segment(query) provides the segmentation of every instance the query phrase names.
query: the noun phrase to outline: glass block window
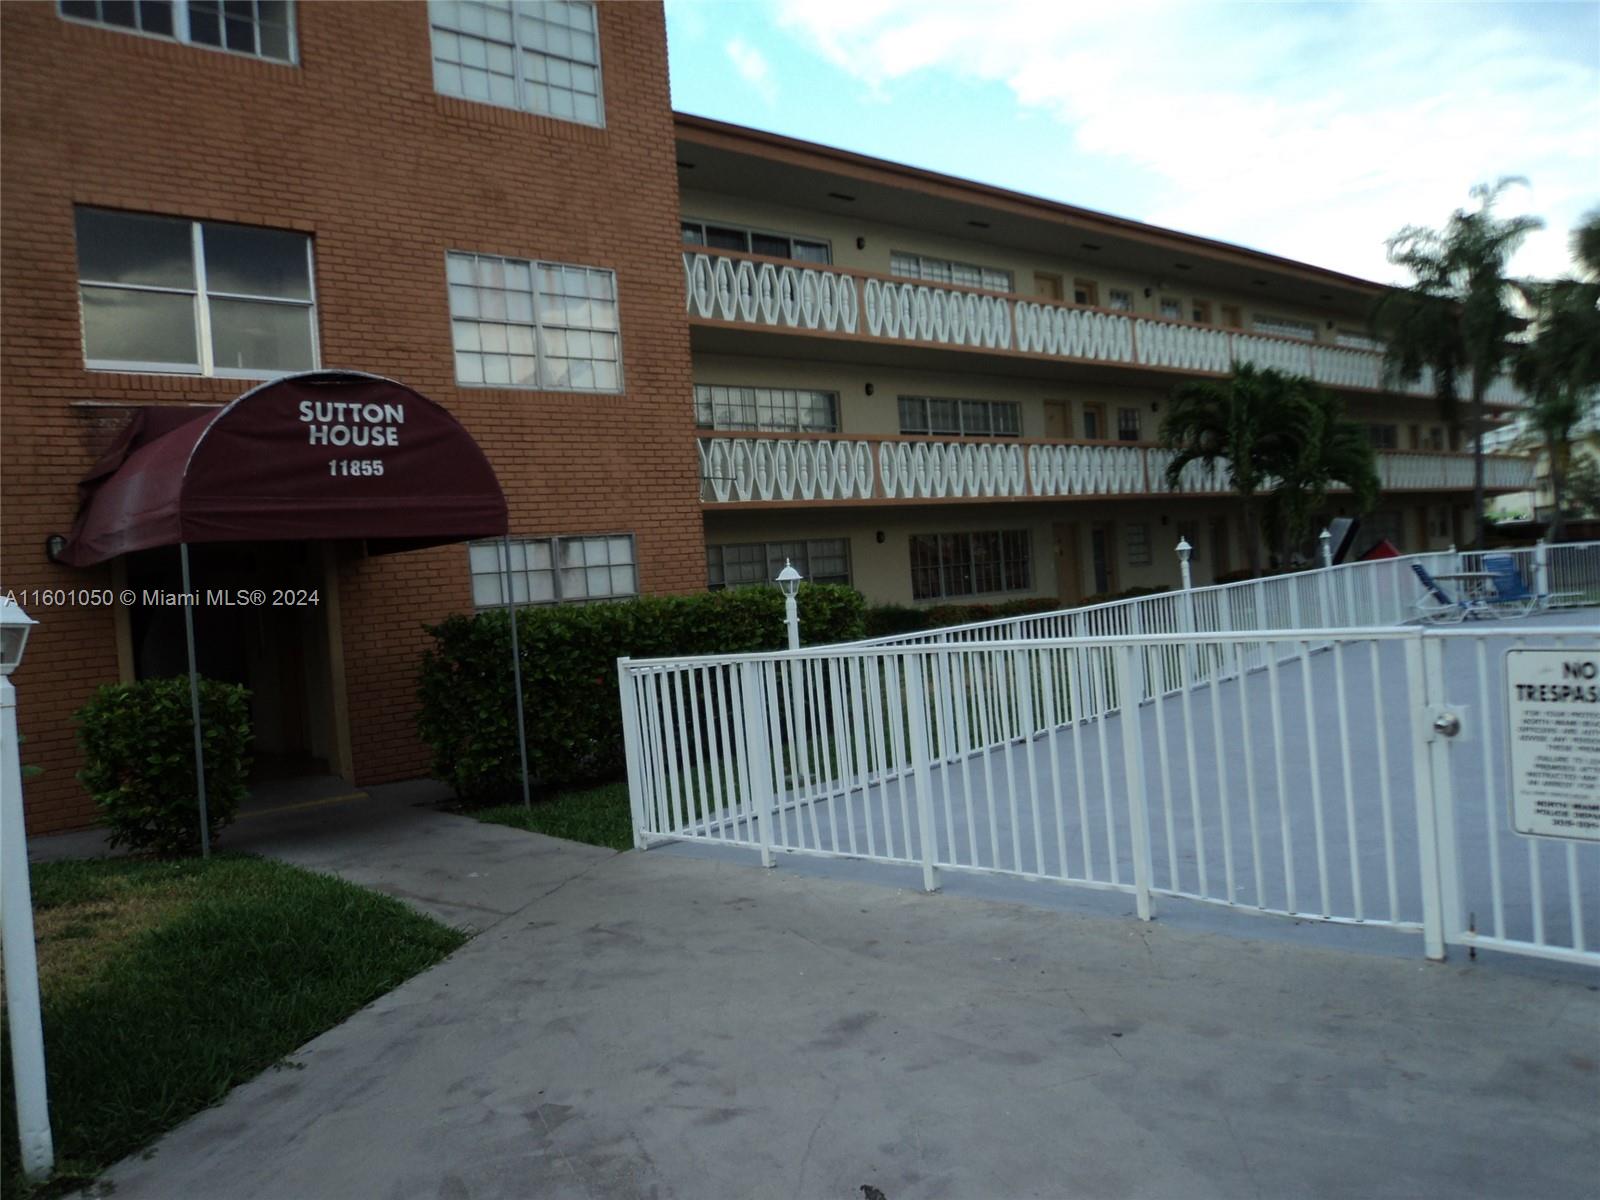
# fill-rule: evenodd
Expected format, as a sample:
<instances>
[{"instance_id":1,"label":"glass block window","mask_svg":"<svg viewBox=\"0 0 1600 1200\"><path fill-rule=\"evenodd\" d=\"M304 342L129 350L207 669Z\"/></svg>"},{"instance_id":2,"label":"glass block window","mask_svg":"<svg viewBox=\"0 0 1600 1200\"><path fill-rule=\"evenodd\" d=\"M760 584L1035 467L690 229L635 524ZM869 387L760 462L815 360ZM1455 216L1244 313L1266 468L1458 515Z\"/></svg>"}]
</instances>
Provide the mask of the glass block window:
<instances>
[{"instance_id":1,"label":"glass block window","mask_svg":"<svg viewBox=\"0 0 1600 1200\"><path fill-rule=\"evenodd\" d=\"M620 342L615 277L611 270L452 252L446 256L457 378L462 384L575 391L617 391L621 389Z\"/></svg>"},{"instance_id":2,"label":"glass block window","mask_svg":"<svg viewBox=\"0 0 1600 1200\"><path fill-rule=\"evenodd\" d=\"M440 93L596 126L604 124L599 45L595 4L578 0L429 0L435 87Z\"/></svg>"},{"instance_id":3,"label":"glass block window","mask_svg":"<svg viewBox=\"0 0 1600 1200\"><path fill-rule=\"evenodd\" d=\"M258 378L316 368L317 358L310 238L302 233L79 207L75 212L79 286L86 366L100 369Z\"/></svg>"},{"instance_id":4,"label":"glass block window","mask_svg":"<svg viewBox=\"0 0 1600 1200\"><path fill-rule=\"evenodd\" d=\"M286 63L294 62L293 6L286 0L94 0L59 0L58 11L65 18Z\"/></svg>"},{"instance_id":5,"label":"glass block window","mask_svg":"<svg viewBox=\"0 0 1600 1200\"><path fill-rule=\"evenodd\" d=\"M1124 312L1132 312L1134 307L1133 295L1131 291L1113 288L1108 291L1108 307L1113 310Z\"/></svg>"},{"instance_id":6,"label":"glass block window","mask_svg":"<svg viewBox=\"0 0 1600 1200\"><path fill-rule=\"evenodd\" d=\"M913 599L942 599L1031 589L1031 539L1027 529L971 533L912 535L910 542Z\"/></svg>"},{"instance_id":7,"label":"glass block window","mask_svg":"<svg viewBox=\"0 0 1600 1200\"><path fill-rule=\"evenodd\" d=\"M1139 441L1141 434L1141 413L1138 408L1130 407L1122 407L1117 409L1118 429L1118 441Z\"/></svg>"},{"instance_id":8,"label":"glass block window","mask_svg":"<svg viewBox=\"0 0 1600 1200\"><path fill-rule=\"evenodd\" d=\"M511 599L518 605L603 600L636 595L638 590L633 535L612 535L513 539L510 546ZM506 605L505 542L496 539L468 545L474 604L478 609Z\"/></svg>"},{"instance_id":9,"label":"glass block window","mask_svg":"<svg viewBox=\"0 0 1600 1200\"><path fill-rule=\"evenodd\" d=\"M1132 523L1125 526L1127 562L1129 566L1140 567L1151 565L1152 557L1150 539L1150 526L1146 523Z\"/></svg>"},{"instance_id":10,"label":"glass block window","mask_svg":"<svg viewBox=\"0 0 1600 1200\"><path fill-rule=\"evenodd\" d=\"M899 400L900 425L902 434L950 435L955 436L1020 436L1020 404L1016 402L901 396Z\"/></svg>"},{"instance_id":11,"label":"glass block window","mask_svg":"<svg viewBox=\"0 0 1600 1200\"><path fill-rule=\"evenodd\" d=\"M820 239L686 219L681 222L682 241L686 244L820 264L831 264L831 243Z\"/></svg>"},{"instance_id":12,"label":"glass block window","mask_svg":"<svg viewBox=\"0 0 1600 1200\"><path fill-rule=\"evenodd\" d=\"M815 390L713 385L695 385L695 417L698 428L719 430L752 430L782 432L838 432L838 399L835 393Z\"/></svg>"},{"instance_id":13,"label":"glass block window","mask_svg":"<svg viewBox=\"0 0 1600 1200\"><path fill-rule=\"evenodd\" d=\"M1012 273L1001 269L894 250L891 254L891 273L900 277L1010 293L1014 290Z\"/></svg>"},{"instance_id":14,"label":"glass block window","mask_svg":"<svg viewBox=\"0 0 1600 1200\"><path fill-rule=\"evenodd\" d=\"M1288 318L1265 315L1253 315L1252 320L1252 329L1256 332L1304 340L1316 340L1316 326L1312 323Z\"/></svg>"},{"instance_id":15,"label":"glass block window","mask_svg":"<svg viewBox=\"0 0 1600 1200\"><path fill-rule=\"evenodd\" d=\"M714 591L728 587L774 583L787 561L809 582L849 584L851 580L848 538L833 538L707 546L708 587Z\"/></svg>"}]
</instances>

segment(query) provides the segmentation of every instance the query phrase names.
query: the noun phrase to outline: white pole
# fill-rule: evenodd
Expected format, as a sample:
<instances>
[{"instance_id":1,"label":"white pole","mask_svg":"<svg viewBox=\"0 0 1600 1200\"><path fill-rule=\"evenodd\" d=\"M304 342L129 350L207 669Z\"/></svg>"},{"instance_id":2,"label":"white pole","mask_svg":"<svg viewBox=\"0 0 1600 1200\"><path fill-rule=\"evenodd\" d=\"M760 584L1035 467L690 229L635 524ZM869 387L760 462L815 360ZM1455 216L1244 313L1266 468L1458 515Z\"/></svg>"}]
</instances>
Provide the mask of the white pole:
<instances>
[{"instance_id":1,"label":"white pole","mask_svg":"<svg viewBox=\"0 0 1600 1200\"><path fill-rule=\"evenodd\" d=\"M190 563L187 543L180 543L180 555L190 690L196 776L202 855L209 858L210 843L207 795L204 769L203 742L195 643Z\"/></svg>"},{"instance_id":2,"label":"white pole","mask_svg":"<svg viewBox=\"0 0 1600 1200\"><path fill-rule=\"evenodd\" d=\"M1548 555L1549 547L1547 541L1542 538L1536 541L1534 549L1534 569L1533 592L1541 598L1539 602L1541 606L1547 606L1549 602L1548 597L1551 590L1548 577Z\"/></svg>"},{"instance_id":3,"label":"white pole","mask_svg":"<svg viewBox=\"0 0 1600 1200\"><path fill-rule=\"evenodd\" d=\"M1321 564L1324 569L1332 567L1331 531L1326 528L1319 535Z\"/></svg>"},{"instance_id":4,"label":"white pole","mask_svg":"<svg viewBox=\"0 0 1600 1200\"><path fill-rule=\"evenodd\" d=\"M800 648L800 637L797 601L795 595L786 595L785 600L785 615L789 649L794 652Z\"/></svg>"},{"instance_id":5,"label":"white pole","mask_svg":"<svg viewBox=\"0 0 1600 1200\"><path fill-rule=\"evenodd\" d=\"M510 537L508 532L502 540L503 560L503 578L510 622L513 674L518 743L520 760L522 793L524 807L531 809L531 803L522 682L520 668L520 654L517 615L511 569Z\"/></svg>"},{"instance_id":6,"label":"white pole","mask_svg":"<svg viewBox=\"0 0 1600 1200\"><path fill-rule=\"evenodd\" d=\"M1175 548L1180 562L1181 582L1183 590L1188 591L1192 589L1192 573L1190 561L1192 548L1184 537L1180 536L1180 541Z\"/></svg>"},{"instance_id":7,"label":"white pole","mask_svg":"<svg viewBox=\"0 0 1600 1200\"><path fill-rule=\"evenodd\" d=\"M21 773L14 688L8 676L0 676L0 866L3 870L0 899L3 910L3 956L20 1155L24 1173L32 1180L43 1179L54 1167L53 1139L49 1119L33 915L22 800Z\"/></svg>"}]
</instances>

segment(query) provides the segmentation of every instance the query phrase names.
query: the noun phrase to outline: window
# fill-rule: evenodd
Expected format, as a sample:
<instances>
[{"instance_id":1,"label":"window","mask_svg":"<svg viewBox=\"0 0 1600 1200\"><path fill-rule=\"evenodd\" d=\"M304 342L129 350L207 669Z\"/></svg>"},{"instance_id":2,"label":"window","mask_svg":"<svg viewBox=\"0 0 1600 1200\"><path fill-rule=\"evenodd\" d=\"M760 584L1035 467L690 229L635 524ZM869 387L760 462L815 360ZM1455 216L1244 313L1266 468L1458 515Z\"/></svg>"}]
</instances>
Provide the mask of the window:
<instances>
[{"instance_id":1,"label":"window","mask_svg":"<svg viewBox=\"0 0 1600 1200\"><path fill-rule=\"evenodd\" d=\"M1163 297L1160 301L1159 313L1162 318L1173 320L1183 320L1183 305L1180 299L1168 297Z\"/></svg>"},{"instance_id":2,"label":"window","mask_svg":"<svg viewBox=\"0 0 1600 1200\"><path fill-rule=\"evenodd\" d=\"M1235 305L1223 305L1220 310L1222 318L1222 324L1228 328L1237 329L1242 329L1241 309Z\"/></svg>"},{"instance_id":3,"label":"window","mask_svg":"<svg viewBox=\"0 0 1600 1200\"><path fill-rule=\"evenodd\" d=\"M1150 526L1145 523L1136 523L1125 526L1126 539L1127 561L1129 566L1138 567L1151 565L1152 559L1150 544Z\"/></svg>"},{"instance_id":4,"label":"window","mask_svg":"<svg viewBox=\"0 0 1600 1200\"><path fill-rule=\"evenodd\" d=\"M1368 424L1367 429L1369 439L1374 449L1396 449L1398 445L1398 429L1397 425L1379 424Z\"/></svg>"},{"instance_id":5,"label":"window","mask_svg":"<svg viewBox=\"0 0 1600 1200\"><path fill-rule=\"evenodd\" d=\"M1212 307L1210 301L1200 300L1194 300L1191 307L1191 320L1198 324L1210 324L1212 320Z\"/></svg>"},{"instance_id":6,"label":"window","mask_svg":"<svg viewBox=\"0 0 1600 1200\"><path fill-rule=\"evenodd\" d=\"M1103 436L1102 430L1104 418L1103 409L1098 405L1085 404L1082 411L1083 431L1084 438L1088 440L1100 440Z\"/></svg>"},{"instance_id":7,"label":"window","mask_svg":"<svg viewBox=\"0 0 1600 1200\"><path fill-rule=\"evenodd\" d=\"M712 385L695 385L695 419L698 427L719 430L753 430L787 432L835 432L839 430L837 394L824 391Z\"/></svg>"},{"instance_id":8,"label":"window","mask_svg":"<svg viewBox=\"0 0 1600 1200\"><path fill-rule=\"evenodd\" d=\"M910 540L913 599L935 599L1031 589L1031 539L1027 529L991 532L913 535Z\"/></svg>"},{"instance_id":9,"label":"window","mask_svg":"<svg viewBox=\"0 0 1600 1200\"><path fill-rule=\"evenodd\" d=\"M293 8L286 0L138 0L59 0L59 13L66 18L285 63L294 62Z\"/></svg>"},{"instance_id":10,"label":"window","mask_svg":"<svg viewBox=\"0 0 1600 1200\"><path fill-rule=\"evenodd\" d=\"M510 547L512 598L517 605L592 601L637 595L637 581L633 535L617 535L512 539ZM505 542L497 539L469 544L469 558L474 606L481 608L505 606Z\"/></svg>"},{"instance_id":11,"label":"window","mask_svg":"<svg viewBox=\"0 0 1600 1200\"><path fill-rule=\"evenodd\" d=\"M1117 410L1118 420L1118 441L1139 441L1141 434L1141 414L1139 408L1127 407L1122 407Z\"/></svg>"},{"instance_id":12,"label":"window","mask_svg":"<svg viewBox=\"0 0 1600 1200\"><path fill-rule=\"evenodd\" d=\"M620 391L620 338L614 273L610 270L453 252L446 255L457 381L464 384L574 391Z\"/></svg>"},{"instance_id":13,"label":"window","mask_svg":"<svg viewBox=\"0 0 1600 1200\"><path fill-rule=\"evenodd\" d=\"M1035 271L1034 275L1035 295L1042 300L1060 303L1063 298L1063 281L1060 275Z\"/></svg>"},{"instance_id":14,"label":"window","mask_svg":"<svg viewBox=\"0 0 1600 1200\"><path fill-rule=\"evenodd\" d=\"M702 245L713 248L821 264L831 264L831 246L827 241L787 234L766 232L746 228L706 223L698 220L683 220L681 224L682 241L688 245Z\"/></svg>"},{"instance_id":15,"label":"window","mask_svg":"<svg viewBox=\"0 0 1600 1200\"><path fill-rule=\"evenodd\" d=\"M1073 279L1074 299L1074 304L1089 306L1098 306L1099 300L1098 284L1094 281L1080 278Z\"/></svg>"},{"instance_id":16,"label":"window","mask_svg":"<svg viewBox=\"0 0 1600 1200\"><path fill-rule=\"evenodd\" d=\"M901 396L899 400L900 425L902 434L916 434L970 436L1020 436L1020 404L1016 402L950 399Z\"/></svg>"},{"instance_id":17,"label":"window","mask_svg":"<svg viewBox=\"0 0 1600 1200\"><path fill-rule=\"evenodd\" d=\"M86 208L75 211L79 285L86 363L90 368L260 378L317 367L310 238L301 233Z\"/></svg>"},{"instance_id":18,"label":"window","mask_svg":"<svg viewBox=\"0 0 1600 1200\"><path fill-rule=\"evenodd\" d=\"M1340 346L1364 350L1381 352L1385 349L1382 342L1366 334L1346 329L1338 329L1335 335L1335 343Z\"/></svg>"},{"instance_id":19,"label":"window","mask_svg":"<svg viewBox=\"0 0 1600 1200\"><path fill-rule=\"evenodd\" d=\"M901 277L1009 293L1014 289L1010 271L894 250L891 254L891 273Z\"/></svg>"},{"instance_id":20,"label":"window","mask_svg":"<svg viewBox=\"0 0 1600 1200\"><path fill-rule=\"evenodd\" d=\"M1109 307L1114 311L1129 312L1133 311L1134 305L1132 292L1124 289L1111 289L1109 293Z\"/></svg>"},{"instance_id":21,"label":"window","mask_svg":"<svg viewBox=\"0 0 1600 1200\"><path fill-rule=\"evenodd\" d=\"M1316 340L1316 327L1313 323L1287 318L1262 315L1257 314L1252 319L1252 329L1256 332L1304 340Z\"/></svg>"},{"instance_id":22,"label":"window","mask_svg":"<svg viewBox=\"0 0 1600 1200\"><path fill-rule=\"evenodd\" d=\"M595 126L604 124L599 45L594 4L575 0L429 0L435 88L440 93Z\"/></svg>"},{"instance_id":23,"label":"window","mask_svg":"<svg viewBox=\"0 0 1600 1200\"><path fill-rule=\"evenodd\" d=\"M836 538L707 546L708 587L713 590L737 586L771 584L788 561L808 582L850 584L849 539Z\"/></svg>"},{"instance_id":24,"label":"window","mask_svg":"<svg viewBox=\"0 0 1600 1200\"><path fill-rule=\"evenodd\" d=\"M1428 505L1427 514L1428 535L1430 539L1449 539L1452 535L1451 508L1447 505Z\"/></svg>"}]
</instances>

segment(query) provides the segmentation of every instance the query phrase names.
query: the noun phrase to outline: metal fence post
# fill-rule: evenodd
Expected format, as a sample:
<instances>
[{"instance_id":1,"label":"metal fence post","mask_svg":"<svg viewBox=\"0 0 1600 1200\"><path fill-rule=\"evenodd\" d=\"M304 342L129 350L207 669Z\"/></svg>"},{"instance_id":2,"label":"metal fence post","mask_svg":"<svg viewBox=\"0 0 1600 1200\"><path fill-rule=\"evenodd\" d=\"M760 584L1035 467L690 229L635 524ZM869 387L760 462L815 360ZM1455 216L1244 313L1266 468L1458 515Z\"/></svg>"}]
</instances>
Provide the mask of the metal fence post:
<instances>
[{"instance_id":1,"label":"metal fence post","mask_svg":"<svg viewBox=\"0 0 1600 1200\"><path fill-rule=\"evenodd\" d=\"M1549 547L1545 539L1541 538L1535 542L1534 550L1533 591L1538 596L1547 598L1554 589L1549 585L1548 558Z\"/></svg>"},{"instance_id":2,"label":"metal fence post","mask_svg":"<svg viewBox=\"0 0 1600 1200\"><path fill-rule=\"evenodd\" d=\"M930 774L931 759L927 733L928 708L923 677L923 660L920 654L906 653L900 657L905 682L907 718L913 774L915 779L919 834L919 847L925 891L932 892L939 890L938 870L936 866L937 833L935 829Z\"/></svg>"},{"instance_id":3,"label":"metal fence post","mask_svg":"<svg viewBox=\"0 0 1600 1200\"><path fill-rule=\"evenodd\" d=\"M640 732L637 698L633 680L628 670L630 658L620 657L617 661L617 676L621 708L628 793L633 830L633 840L635 849L643 849L647 846L644 798L644 778L640 755Z\"/></svg>"},{"instance_id":4,"label":"metal fence post","mask_svg":"<svg viewBox=\"0 0 1600 1200\"><path fill-rule=\"evenodd\" d=\"M777 818L777 792L774 785L772 747L780 741L776 726L778 711L774 664L768 663L774 670L764 671L762 662L752 661L741 665L743 689L745 699L746 743L750 757L750 772L753 792L750 805L751 820L758 824L762 867L775 867L773 849L773 825Z\"/></svg>"},{"instance_id":5,"label":"metal fence post","mask_svg":"<svg viewBox=\"0 0 1600 1200\"><path fill-rule=\"evenodd\" d=\"M1431 959L1442 962L1446 956L1438 829L1435 799L1436 778L1423 640L1420 630L1404 641L1408 699L1407 715L1412 725L1412 755L1424 932L1425 955Z\"/></svg>"},{"instance_id":6,"label":"metal fence post","mask_svg":"<svg viewBox=\"0 0 1600 1200\"><path fill-rule=\"evenodd\" d=\"M1121 693L1120 718L1127 790L1137 915L1142 920L1151 920L1154 916L1151 893L1153 870L1149 826L1149 817L1145 786L1144 749L1138 696L1125 686ZM1123 680L1135 678L1139 648L1132 645L1119 647L1120 668Z\"/></svg>"}]
</instances>

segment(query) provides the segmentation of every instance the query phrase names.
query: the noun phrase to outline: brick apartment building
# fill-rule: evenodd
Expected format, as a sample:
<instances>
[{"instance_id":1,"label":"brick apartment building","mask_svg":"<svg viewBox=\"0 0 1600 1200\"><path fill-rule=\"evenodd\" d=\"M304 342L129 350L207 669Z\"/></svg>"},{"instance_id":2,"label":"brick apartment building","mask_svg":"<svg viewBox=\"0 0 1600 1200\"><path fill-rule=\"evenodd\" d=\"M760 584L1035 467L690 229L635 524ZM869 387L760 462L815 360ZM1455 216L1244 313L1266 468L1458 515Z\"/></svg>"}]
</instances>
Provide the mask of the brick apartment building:
<instances>
[{"instance_id":1,"label":"brick apartment building","mask_svg":"<svg viewBox=\"0 0 1600 1200\"><path fill-rule=\"evenodd\" d=\"M80 479L143 408L220 405L280 374L342 367L400 380L450 411L488 456L506 495L523 599L550 603L761 581L791 556L809 577L850 581L876 599L916 602L1029 595L1062 599L1174 579L1170 548L1180 533L1197 547L1198 582L1243 564L1245 531L1229 498L1201 478L1181 500L1160 485L1159 407L1176 380L1224 374L1233 358L1302 371L1340 390L1381 448L1387 492L1373 524L1410 549L1456 539L1472 486L1470 457L1452 452L1426 392L1387 393L1360 322L1374 285L1299 263L670 111L664 21L659 5L57 0L1 8L4 82L3 577L40 621L19 676L27 759L46 768L28 787L30 829L61 830L93 821L76 769L72 714L98 683L171 669L172 621L134 605L26 604L29 590L169 585L174 554L150 549L83 570L55 563L46 542L73 527ZM357 541L196 545L195 581L317 589L316 608L204 616L202 665L250 680L259 746L269 758L317 764L363 786L423 774L428 762L411 721L424 622L501 599L492 549L457 545L375 556ZM1494 461L1491 487L1526 487L1525 461Z\"/></svg>"}]
</instances>

